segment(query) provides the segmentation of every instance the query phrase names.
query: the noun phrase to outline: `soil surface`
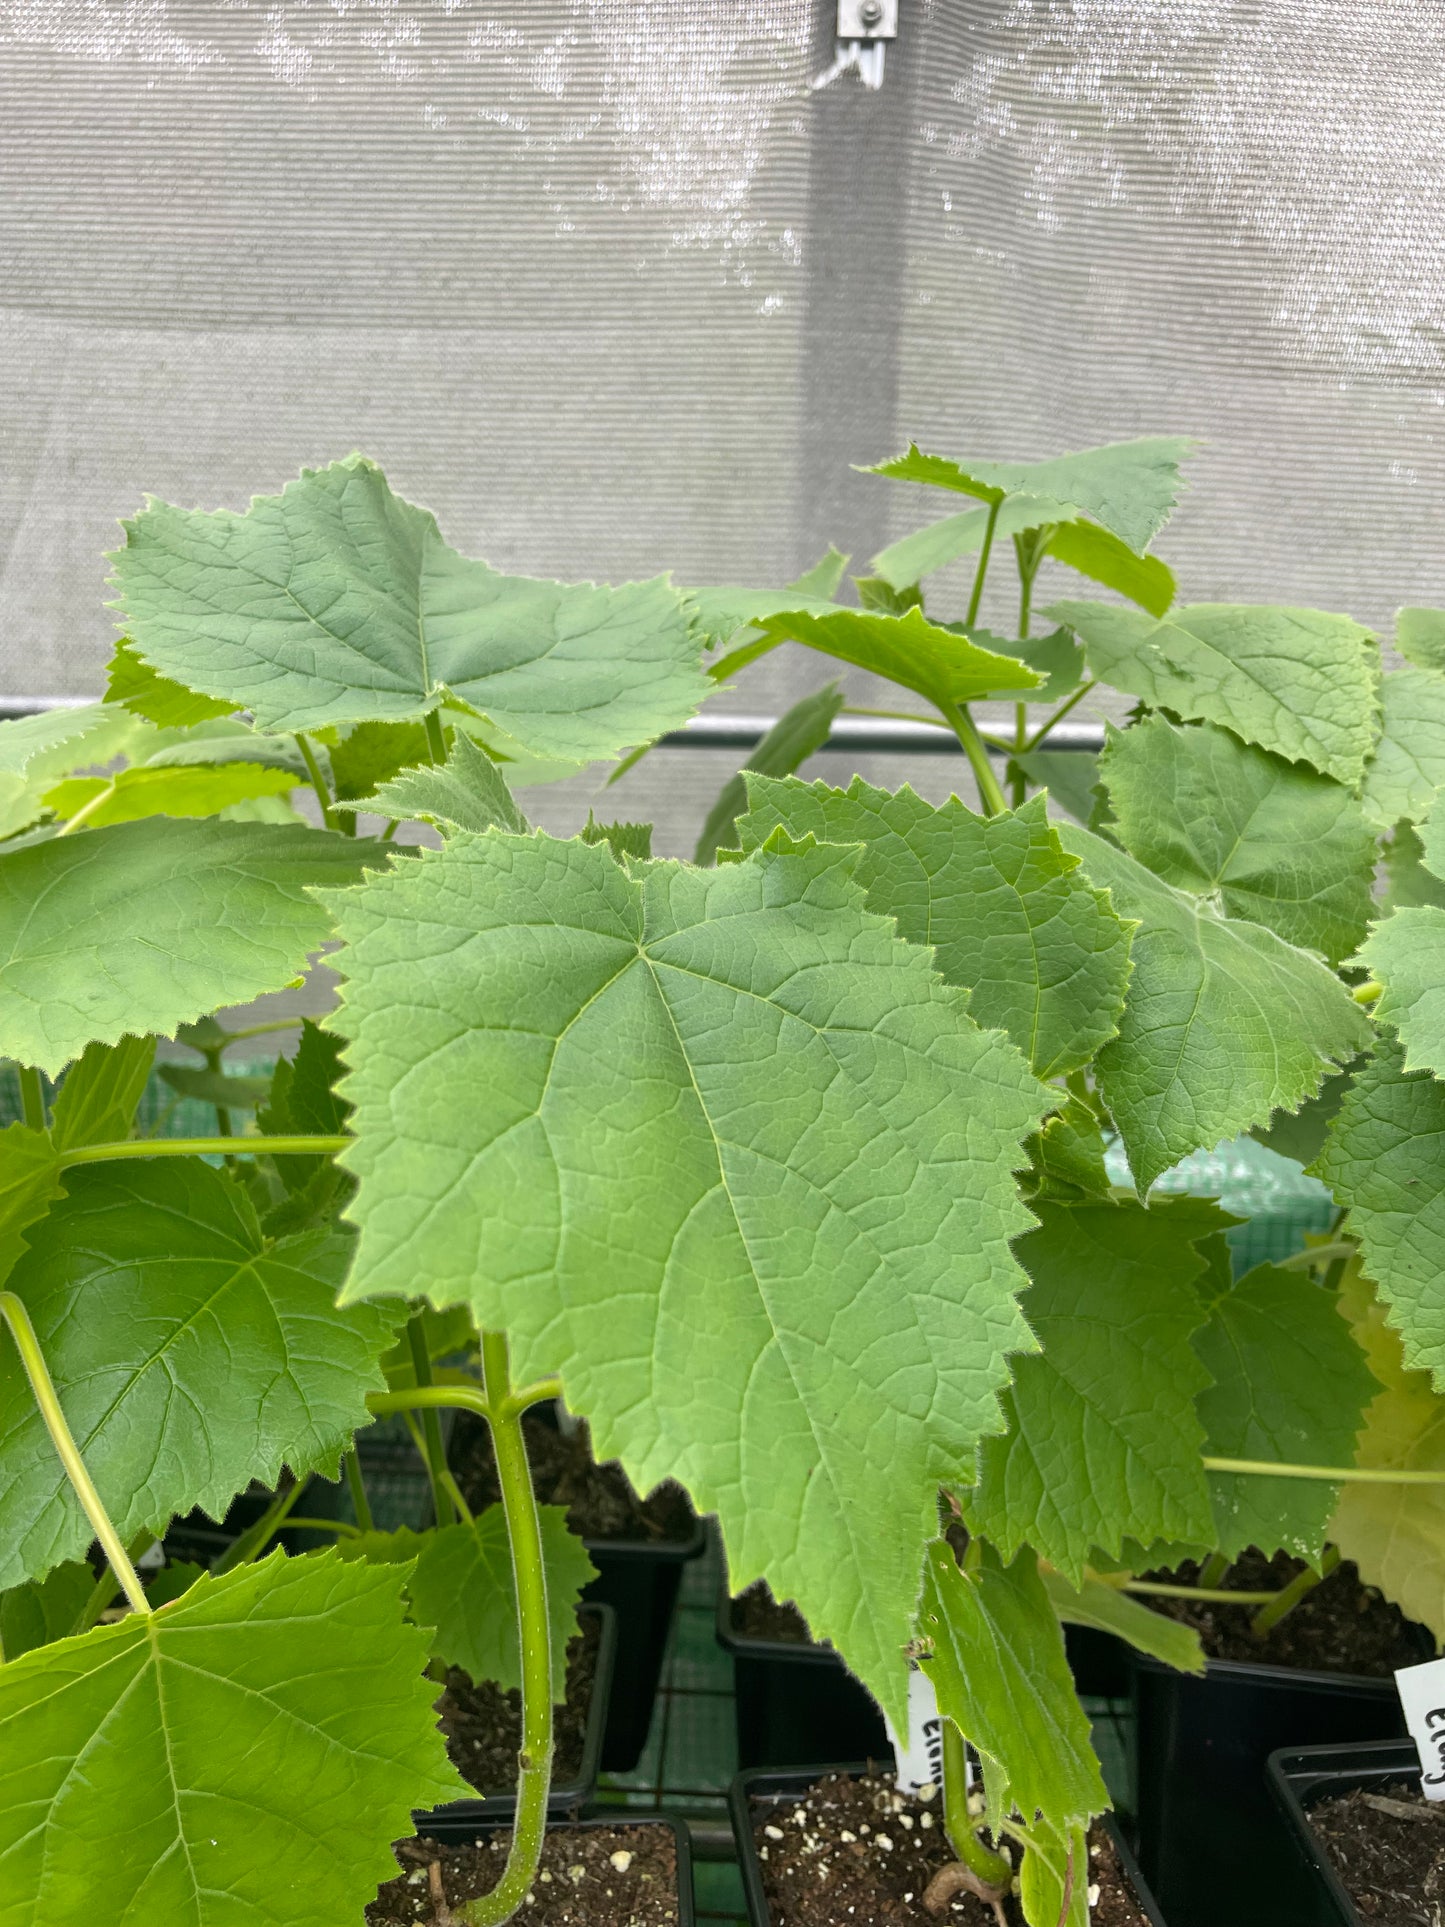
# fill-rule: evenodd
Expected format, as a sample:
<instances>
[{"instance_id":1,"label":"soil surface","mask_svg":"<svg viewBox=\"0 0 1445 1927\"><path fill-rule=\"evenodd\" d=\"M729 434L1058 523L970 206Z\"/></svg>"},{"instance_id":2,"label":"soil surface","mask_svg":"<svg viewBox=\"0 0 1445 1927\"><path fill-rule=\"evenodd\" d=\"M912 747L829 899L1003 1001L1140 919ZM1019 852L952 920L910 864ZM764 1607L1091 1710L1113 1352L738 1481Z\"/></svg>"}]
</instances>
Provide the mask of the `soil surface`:
<instances>
[{"instance_id":1,"label":"soil surface","mask_svg":"<svg viewBox=\"0 0 1445 1927\"><path fill-rule=\"evenodd\" d=\"M547 1832L538 1877L518 1916L529 1927L674 1927L678 1920L675 1838L668 1827L620 1826L603 1828L554 1828ZM471 1845L447 1845L423 1838L401 1841L394 1850L404 1872L383 1886L364 1916L368 1927L450 1927L448 1912L438 1912L434 1895L438 1883L447 1908L486 1895L502 1876L511 1833L499 1832Z\"/></svg>"},{"instance_id":2,"label":"soil surface","mask_svg":"<svg viewBox=\"0 0 1445 1927\"><path fill-rule=\"evenodd\" d=\"M1379 1922L1384 1927L1438 1927L1445 1914L1445 1806L1426 1802L1413 1784L1389 1784L1370 1791L1356 1791L1312 1805L1308 1811L1309 1825L1319 1838L1363 1920Z\"/></svg>"},{"instance_id":3,"label":"soil surface","mask_svg":"<svg viewBox=\"0 0 1445 1927\"><path fill-rule=\"evenodd\" d=\"M1376 1590L1363 1584L1353 1563L1345 1560L1261 1640L1249 1630L1254 1609L1137 1595L1154 1610L1196 1628L1208 1658L1269 1664L1297 1670L1311 1670L1386 1678L1396 1669L1430 1657L1430 1645L1420 1646L1418 1629ZM1270 1561L1253 1549L1238 1560L1222 1583L1225 1590L1267 1591L1284 1585L1303 1569L1303 1562L1279 1553ZM1197 1583L1198 1567L1189 1561L1170 1573L1152 1573L1147 1577L1179 1584Z\"/></svg>"},{"instance_id":4,"label":"soil surface","mask_svg":"<svg viewBox=\"0 0 1445 1927\"><path fill-rule=\"evenodd\" d=\"M731 1629L737 1637L800 1645L815 1643L806 1622L794 1604L776 1601L765 1581L760 1580L731 1601Z\"/></svg>"},{"instance_id":5,"label":"soil surface","mask_svg":"<svg viewBox=\"0 0 1445 1927\"><path fill-rule=\"evenodd\" d=\"M940 1918L956 1927L998 1927L993 1908L970 1893L958 1894L939 1917L924 1909L922 1895L935 1875L955 1859L943 1831L938 1797L928 1801L896 1793L891 1776L824 1777L799 1800L758 1799L753 1802L754 1830L773 1927L921 1927L939 1927ZM1091 1927L1148 1927L1125 1879L1107 1834L1098 1827L1090 1835ZM1022 1927L1022 1915L1012 1899L1004 1904L1010 1927Z\"/></svg>"},{"instance_id":6,"label":"soil surface","mask_svg":"<svg viewBox=\"0 0 1445 1927\"><path fill-rule=\"evenodd\" d=\"M570 1530L589 1541L687 1541L696 1530L696 1516L683 1489L669 1480L642 1499L615 1460L601 1465L593 1459L586 1423L579 1420L570 1436L530 1413L522 1421L534 1485L539 1502L565 1506ZM501 1499L490 1433L485 1421L470 1414L458 1414L449 1457L467 1504L476 1511Z\"/></svg>"},{"instance_id":7,"label":"soil surface","mask_svg":"<svg viewBox=\"0 0 1445 1927\"><path fill-rule=\"evenodd\" d=\"M464 1671L449 1669L445 1691L437 1702L438 1720L454 1765L483 1795L514 1792L522 1731L521 1693L516 1689L504 1690L493 1681L475 1685ZM553 1783L558 1788L576 1784L581 1772L587 1719L592 1700L601 1633L601 1618L582 1609L579 1633L568 1646L566 1703L554 1708L555 1760Z\"/></svg>"}]
</instances>

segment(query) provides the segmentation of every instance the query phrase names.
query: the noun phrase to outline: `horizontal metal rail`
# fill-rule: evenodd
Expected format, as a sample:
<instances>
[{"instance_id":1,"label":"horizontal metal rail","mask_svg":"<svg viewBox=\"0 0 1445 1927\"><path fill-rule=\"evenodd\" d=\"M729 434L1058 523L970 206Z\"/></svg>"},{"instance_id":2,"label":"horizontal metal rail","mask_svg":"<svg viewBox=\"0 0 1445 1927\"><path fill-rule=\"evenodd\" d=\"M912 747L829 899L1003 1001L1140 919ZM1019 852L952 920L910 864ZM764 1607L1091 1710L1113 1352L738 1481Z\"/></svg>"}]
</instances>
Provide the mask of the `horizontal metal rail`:
<instances>
[{"instance_id":1,"label":"horizontal metal rail","mask_svg":"<svg viewBox=\"0 0 1445 1927\"><path fill-rule=\"evenodd\" d=\"M844 715L836 717L821 753L850 754L862 753L962 755L962 746L948 725L929 722ZM670 749L752 749L779 720L771 715L710 712L692 718L682 727L659 738L659 747ZM1048 734L1048 750L1092 752L1103 748L1103 725L1065 719ZM0 696L0 720L15 720L51 709L79 707L94 699L71 696ZM1009 753L1000 743L990 743L991 752L999 756Z\"/></svg>"}]
</instances>

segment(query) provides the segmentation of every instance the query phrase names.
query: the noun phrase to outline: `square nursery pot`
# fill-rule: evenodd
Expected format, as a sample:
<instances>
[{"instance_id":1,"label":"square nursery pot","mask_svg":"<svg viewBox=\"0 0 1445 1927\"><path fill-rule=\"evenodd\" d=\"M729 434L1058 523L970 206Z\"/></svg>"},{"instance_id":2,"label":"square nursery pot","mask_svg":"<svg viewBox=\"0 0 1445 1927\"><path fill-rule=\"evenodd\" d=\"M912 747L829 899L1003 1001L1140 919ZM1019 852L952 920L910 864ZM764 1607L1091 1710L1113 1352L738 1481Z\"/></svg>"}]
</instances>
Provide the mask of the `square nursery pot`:
<instances>
[{"instance_id":1,"label":"square nursery pot","mask_svg":"<svg viewBox=\"0 0 1445 1927\"><path fill-rule=\"evenodd\" d=\"M1280 1748L1399 1739L1406 1731L1393 1680L1211 1659L1203 1676L1182 1675L1141 1654L1135 1661L1138 1777L1138 1858L1147 1879L1172 1927L1314 1927L1318 1918L1312 1884L1266 1783L1268 1757Z\"/></svg>"},{"instance_id":2,"label":"square nursery pot","mask_svg":"<svg viewBox=\"0 0 1445 1927\"><path fill-rule=\"evenodd\" d=\"M608 1606L616 1616L617 1638L610 1707L599 1765L606 1772L631 1772L637 1765L647 1739L684 1565L701 1554L707 1539L704 1521L697 1517L689 1539L676 1541L583 1540L598 1576L584 1589L583 1600Z\"/></svg>"},{"instance_id":3,"label":"square nursery pot","mask_svg":"<svg viewBox=\"0 0 1445 1927\"><path fill-rule=\"evenodd\" d=\"M790 1772L751 1771L738 1774L729 1790L729 1806L751 1927L773 1927L752 1829L752 1803L772 1800L781 1805L795 1802L801 1793L828 1774L850 1775L878 1771L877 1761L828 1764ZM1151 1927L1166 1927L1166 1920L1154 1900L1127 1845L1110 1817L1106 1815L1103 1820L1139 1907ZM1214 1927L1232 1927L1232 1923L1221 1915Z\"/></svg>"},{"instance_id":4,"label":"square nursery pot","mask_svg":"<svg viewBox=\"0 0 1445 1927\"><path fill-rule=\"evenodd\" d=\"M1413 1740L1281 1750L1271 1756L1268 1766L1269 1786L1285 1815L1293 1844L1315 1901L1311 1927L1380 1927L1379 1921L1367 1922L1356 1907L1310 1823L1309 1808L1320 1799L1393 1782L1420 1781L1420 1760Z\"/></svg>"},{"instance_id":5,"label":"square nursery pot","mask_svg":"<svg viewBox=\"0 0 1445 1927\"><path fill-rule=\"evenodd\" d=\"M586 1603L579 1608L579 1619L592 1618L601 1623L592 1697L587 1713L580 1767L566 1782L553 1781L548 1800L549 1817L554 1820L578 1814L594 1797L600 1766L609 1705L615 1675L616 1621L610 1607ZM502 1793L460 1799L426 1811L413 1812L416 1832L447 1840L473 1836L482 1823L509 1824L515 1808L515 1789Z\"/></svg>"},{"instance_id":6,"label":"square nursery pot","mask_svg":"<svg viewBox=\"0 0 1445 1927\"><path fill-rule=\"evenodd\" d=\"M667 1828L671 1832L675 1845L677 1872L677 1927L696 1927L690 1839L686 1825L668 1816L620 1807L606 1813L596 1813L584 1819L549 1817L549 1832L559 1824L587 1829ZM450 1846L477 1840L510 1826L510 1815L486 1818L461 1816L455 1807L443 1807L418 1824L418 1832ZM620 1922L598 1920L597 1927L621 1927ZM518 1918L523 1920L528 1910L524 1906Z\"/></svg>"},{"instance_id":7,"label":"square nursery pot","mask_svg":"<svg viewBox=\"0 0 1445 1927\"><path fill-rule=\"evenodd\" d=\"M847 1669L839 1654L827 1645L751 1637L735 1631L725 1573L719 1585L716 1632L719 1644L734 1660L738 1762L740 1768L812 1768L841 1759L892 1760L892 1750L882 1712L864 1686Z\"/></svg>"}]
</instances>

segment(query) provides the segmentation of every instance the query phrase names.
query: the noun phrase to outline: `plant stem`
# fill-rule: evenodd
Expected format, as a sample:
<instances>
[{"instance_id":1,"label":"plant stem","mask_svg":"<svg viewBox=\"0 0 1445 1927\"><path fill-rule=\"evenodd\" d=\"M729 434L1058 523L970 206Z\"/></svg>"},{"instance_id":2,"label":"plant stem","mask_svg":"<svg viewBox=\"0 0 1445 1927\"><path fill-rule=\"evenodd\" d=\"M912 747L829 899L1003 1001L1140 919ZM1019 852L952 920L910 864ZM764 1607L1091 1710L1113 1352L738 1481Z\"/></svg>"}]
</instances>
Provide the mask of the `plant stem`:
<instances>
[{"instance_id":1,"label":"plant stem","mask_svg":"<svg viewBox=\"0 0 1445 1927\"><path fill-rule=\"evenodd\" d=\"M276 1495L259 1520L241 1534L210 1566L211 1573L218 1575L253 1562L265 1551L300 1499L310 1482L309 1475L291 1483L285 1490Z\"/></svg>"},{"instance_id":2,"label":"plant stem","mask_svg":"<svg viewBox=\"0 0 1445 1927\"><path fill-rule=\"evenodd\" d=\"M61 1168L79 1164L133 1158L197 1155L322 1155L341 1151L353 1141L350 1137L299 1134L237 1138L192 1138L131 1140L75 1147L60 1153Z\"/></svg>"},{"instance_id":3,"label":"plant stem","mask_svg":"<svg viewBox=\"0 0 1445 1927\"><path fill-rule=\"evenodd\" d=\"M1309 1270L1317 1265L1328 1265L1338 1259L1351 1259L1356 1255L1357 1247L1353 1242L1342 1242L1317 1245L1283 1259L1274 1261L1276 1268L1287 1270Z\"/></svg>"},{"instance_id":4,"label":"plant stem","mask_svg":"<svg viewBox=\"0 0 1445 1927\"><path fill-rule=\"evenodd\" d=\"M1263 1606L1251 1619L1250 1630L1254 1636L1262 1639L1296 1606L1339 1566L1341 1557L1338 1547L1326 1547L1318 1573L1307 1566L1292 1580L1277 1592L1273 1600Z\"/></svg>"},{"instance_id":5,"label":"plant stem","mask_svg":"<svg viewBox=\"0 0 1445 1927\"><path fill-rule=\"evenodd\" d=\"M57 837L63 837L72 833L79 828L106 803L112 799L116 792L116 781L112 779L69 818L67 822L57 831Z\"/></svg>"},{"instance_id":6,"label":"plant stem","mask_svg":"<svg viewBox=\"0 0 1445 1927\"><path fill-rule=\"evenodd\" d=\"M942 1789L943 1816L950 1843L958 1857L981 1880L1007 1893L1012 1883L1012 1865L982 1841L968 1809L966 1753L962 1734L952 1719L942 1721L943 1784Z\"/></svg>"},{"instance_id":7,"label":"plant stem","mask_svg":"<svg viewBox=\"0 0 1445 1927\"><path fill-rule=\"evenodd\" d=\"M333 831L336 827L331 794L309 738L302 732L297 732L294 738L304 761L311 784L318 801L324 826Z\"/></svg>"},{"instance_id":8,"label":"plant stem","mask_svg":"<svg viewBox=\"0 0 1445 1927\"><path fill-rule=\"evenodd\" d=\"M1265 1605L1274 1601L1278 1595L1276 1591L1233 1591L1205 1586L1129 1580L1120 1589L1128 1593L1207 1602L1253 1605Z\"/></svg>"},{"instance_id":9,"label":"plant stem","mask_svg":"<svg viewBox=\"0 0 1445 1927\"><path fill-rule=\"evenodd\" d=\"M539 1518L516 1399L510 1387L508 1347L504 1334L482 1333L483 1379L513 1566L522 1666L522 1743L514 1830L505 1871L492 1893L452 1910L461 1927L499 1927L520 1907L536 1875L545 1831L553 1752L553 1697L549 1621Z\"/></svg>"},{"instance_id":10,"label":"plant stem","mask_svg":"<svg viewBox=\"0 0 1445 1927\"><path fill-rule=\"evenodd\" d=\"M1036 750L1057 724L1061 721L1097 686L1093 679L1084 683L1046 719L1025 746L1026 754Z\"/></svg>"},{"instance_id":11,"label":"plant stem","mask_svg":"<svg viewBox=\"0 0 1445 1927\"><path fill-rule=\"evenodd\" d=\"M1231 1562L1222 1553L1214 1552L1209 1555L1200 1567L1197 1584L1205 1588L1217 1588L1229 1570Z\"/></svg>"},{"instance_id":12,"label":"plant stem","mask_svg":"<svg viewBox=\"0 0 1445 1927\"><path fill-rule=\"evenodd\" d=\"M40 1073L36 1067L17 1065L23 1118L25 1125L32 1130L42 1132L47 1129L47 1120L43 1086Z\"/></svg>"},{"instance_id":13,"label":"plant stem","mask_svg":"<svg viewBox=\"0 0 1445 1927\"><path fill-rule=\"evenodd\" d=\"M68 1478L113 1571L134 1610L143 1614L149 1611L141 1581L95 1487L71 1433L25 1305L12 1291L0 1291L0 1318L9 1326L43 1421Z\"/></svg>"},{"instance_id":14,"label":"plant stem","mask_svg":"<svg viewBox=\"0 0 1445 1927\"><path fill-rule=\"evenodd\" d=\"M454 1523L454 1512L444 1476L446 1463L437 1408L422 1408L423 1456L432 1490L435 1524L443 1527ZM423 1313L417 1312L408 1320L407 1335L415 1383L419 1389L432 1385L431 1365Z\"/></svg>"},{"instance_id":15,"label":"plant stem","mask_svg":"<svg viewBox=\"0 0 1445 1927\"><path fill-rule=\"evenodd\" d=\"M369 1532L374 1529L372 1516L356 1449L354 1448L345 1455L345 1471L357 1525L362 1532Z\"/></svg>"},{"instance_id":16,"label":"plant stem","mask_svg":"<svg viewBox=\"0 0 1445 1927\"><path fill-rule=\"evenodd\" d=\"M408 1388L366 1395L367 1409L378 1417L409 1410L452 1407L472 1412L490 1421L495 1409L487 1393L470 1386L449 1383L421 1388ZM530 1405L561 1396L561 1382L557 1379L543 1379L511 1394L501 1416L517 1416Z\"/></svg>"},{"instance_id":17,"label":"plant stem","mask_svg":"<svg viewBox=\"0 0 1445 1927\"><path fill-rule=\"evenodd\" d=\"M988 753L967 710L946 699L940 699L938 706L953 728L972 766L977 783L984 814L993 815L1007 811L1007 802L990 763Z\"/></svg>"},{"instance_id":18,"label":"plant stem","mask_svg":"<svg viewBox=\"0 0 1445 1927\"><path fill-rule=\"evenodd\" d=\"M290 1527L297 1530L308 1530L328 1532L344 1538L358 1538L362 1536L362 1529L348 1522L318 1517L299 1516L292 1513L287 1522Z\"/></svg>"},{"instance_id":19,"label":"plant stem","mask_svg":"<svg viewBox=\"0 0 1445 1927\"><path fill-rule=\"evenodd\" d=\"M427 712L424 720L428 750L432 764L439 766L446 763L447 753L444 732L439 712L434 709Z\"/></svg>"},{"instance_id":20,"label":"plant stem","mask_svg":"<svg viewBox=\"0 0 1445 1927\"><path fill-rule=\"evenodd\" d=\"M978 618L983 590L991 553L1002 497L991 504L967 613L964 622L965 630L971 630Z\"/></svg>"},{"instance_id":21,"label":"plant stem","mask_svg":"<svg viewBox=\"0 0 1445 1927\"><path fill-rule=\"evenodd\" d=\"M1415 1470L1382 1468L1310 1466L1285 1462L1272 1462L1205 1457L1200 1460L1205 1470L1236 1474L1316 1480L1331 1483L1361 1483L1415 1485L1422 1486L1445 1485L1445 1470Z\"/></svg>"},{"instance_id":22,"label":"plant stem","mask_svg":"<svg viewBox=\"0 0 1445 1927\"><path fill-rule=\"evenodd\" d=\"M96 1582L79 1617L71 1629L71 1636L76 1636L89 1630L98 1623L104 1613L110 1606L119 1588L119 1581L111 1567L107 1565ZM127 1553L138 1571L139 1560L158 1542L154 1534L143 1530L127 1547Z\"/></svg>"},{"instance_id":23,"label":"plant stem","mask_svg":"<svg viewBox=\"0 0 1445 1927\"><path fill-rule=\"evenodd\" d=\"M217 1047L223 1052L235 1042L263 1035L299 1028L302 1022L300 1015L273 1019L236 1029L228 1033L225 1043Z\"/></svg>"}]
</instances>

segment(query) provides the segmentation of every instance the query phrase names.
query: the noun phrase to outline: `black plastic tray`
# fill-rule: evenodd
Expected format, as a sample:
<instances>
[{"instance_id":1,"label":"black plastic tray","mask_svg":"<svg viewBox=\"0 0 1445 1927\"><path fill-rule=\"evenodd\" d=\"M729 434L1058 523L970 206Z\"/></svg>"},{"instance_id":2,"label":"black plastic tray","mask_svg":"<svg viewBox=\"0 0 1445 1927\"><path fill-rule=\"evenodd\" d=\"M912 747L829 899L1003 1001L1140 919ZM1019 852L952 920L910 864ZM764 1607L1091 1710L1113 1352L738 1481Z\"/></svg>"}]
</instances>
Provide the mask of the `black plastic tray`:
<instances>
[{"instance_id":1,"label":"black plastic tray","mask_svg":"<svg viewBox=\"0 0 1445 1927\"><path fill-rule=\"evenodd\" d=\"M1410 1739L1357 1745L1282 1749L1272 1754L1268 1763L1268 1783L1288 1822L1301 1864L1317 1899L1316 1927L1370 1927L1359 1913L1310 1827L1307 1808L1318 1798L1393 1781L1419 1781L1421 1767L1414 1742Z\"/></svg>"},{"instance_id":2,"label":"black plastic tray","mask_svg":"<svg viewBox=\"0 0 1445 1927\"><path fill-rule=\"evenodd\" d=\"M740 1768L815 1768L832 1760L863 1758L891 1759L892 1753L883 1714L865 1687L850 1673L836 1651L825 1645L756 1639L738 1635L732 1630L730 1598L725 1581L719 1587L716 1628L718 1642L734 1659L738 1759Z\"/></svg>"},{"instance_id":3,"label":"black plastic tray","mask_svg":"<svg viewBox=\"0 0 1445 1927\"><path fill-rule=\"evenodd\" d=\"M878 1762L854 1762L783 1772L760 1770L738 1774L729 1789L729 1805L751 1927L772 1927L753 1834L750 1810L752 1801L773 1797L781 1801L792 1798L827 1774L856 1774L878 1770ZM1127 1845L1109 1815L1103 1820L1120 1858L1120 1864L1134 1888L1137 1901L1151 1927L1166 1927L1166 1922L1154 1900Z\"/></svg>"},{"instance_id":4,"label":"black plastic tray","mask_svg":"<svg viewBox=\"0 0 1445 1927\"><path fill-rule=\"evenodd\" d=\"M705 1521L698 1518L691 1536L683 1541L584 1540L585 1548L598 1573L584 1591L583 1600L610 1606L617 1618L617 1641L611 1700L599 1763L604 1772L629 1772L636 1766L646 1743L684 1564L701 1555L706 1541Z\"/></svg>"},{"instance_id":5,"label":"black plastic tray","mask_svg":"<svg viewBox=\"0 0 1445 1927\"><path fill-rule=\"evenodd\" d=\"M559 1821L555 1816L549 1819L549 1828L561 1824L588 1828L630 1829L634 1827L664 1826L670 1828L674 1834L677 1862L679 1927L695 1927L695 1915L690 1838L686 1825L670 1816L620 1807L606 1813ZM483 1818L451 1818L452 1808L439 1809L436 1824L429 1817L426 1825L417 1830L446 1844L454 1844L480 1838L510 1825L510 1816ZM523 1906L517 1918L525 1920L527 1909Z\"/></svg>"}]
</instances>

